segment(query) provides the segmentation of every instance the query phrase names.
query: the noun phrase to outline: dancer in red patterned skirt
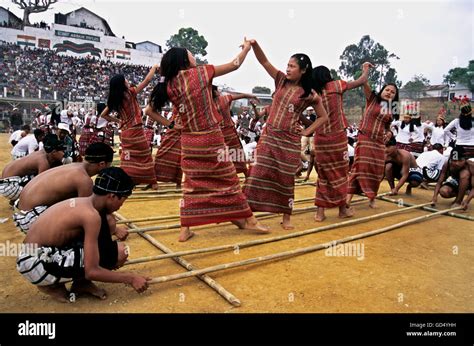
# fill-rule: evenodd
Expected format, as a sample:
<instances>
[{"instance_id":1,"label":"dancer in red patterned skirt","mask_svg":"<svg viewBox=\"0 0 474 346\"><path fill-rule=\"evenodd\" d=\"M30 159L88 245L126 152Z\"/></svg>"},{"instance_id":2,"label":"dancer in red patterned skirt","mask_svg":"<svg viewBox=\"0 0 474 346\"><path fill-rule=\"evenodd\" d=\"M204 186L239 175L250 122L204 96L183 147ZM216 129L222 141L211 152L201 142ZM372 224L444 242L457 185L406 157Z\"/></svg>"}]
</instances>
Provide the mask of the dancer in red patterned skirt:
<instances>
[{"instance_id":1,"label":"dancer in red patterned skirt","mask_svg":"<svg viewBox=\"0 0 474 346\"><path fill-rule=\"evenodd\" d=\"M363 74L355 81L334 80L326 66L319 66L313 69L313 88L322 96L322 103L329 116L329 120L323 126L316 130L314 140L316 165L318 174L315 203L318 208L314 220L320 222L325 219L325 208L339 207L339 218L345 218L353 216L353 212L347 208L346 204L349 164L346 129L349 126L343 108L343 95L345 91L361 86L367 81L370 63L363 63Z\"/></svg>"},{"instance_id":2,"label":"dancer in red patterned skirt","mask_svg":"<svg viewBox=\"0 0 474 346\"><path fill-rule=\"evenodd\" d=\"M239 137L236 130L235 124L231 117L230 111L232 102L239 99L246 98L252 99L258 102L258 100L254 95L242 93L236 94L221 95L216 86L213 86L213 95L217 108L223 119L220 125L224 138L226 144L229 150L231 161L234 163L237 173L243 173L246 177L248 171L246 163L245 156Z\"/></svg>"},{"instance_id":3,"label":"dancer in red patterned skirt","mask_svg":"<svg viewBox=\"0 0 474 346\"><path fill-rule=\"evenodd\" d=\"M153 161L149 146L146 141L145 135L142 123L141 110L137 98L137 94L149 84L153 77L159 66L155 64L143 81L136 87L131 87L125 79L123 75L116 75L110 81L110 88L107 106L100 116L109 121L113 121L119 123L122 130L121 135L122 152L121 153L121 167L133 180L135 184L144 183L151 184L154 189L158 188L154 171ZM114 111L117 112L117 117L110 116L109 113Z\"/></svg>"},{"instance_id":4,"label":"dancer in red patterned skirt","mask_svg":"<svg viewBox=\"0 0 474 346\"><path fill-rule=\"evenodd\" d=\"M153 110L150 104L145 109L145 113L156 121L167 128L166 132L163 137L155 156L155 161L154 168L157 181L164 182L175 182L177 189L181 187L182 176L181 161L181 130L182 128L176 107L173 107L171 119L169 120Z\"/></svg>"},{"instance_id":5,"label":"dancer in red patterned skirt","mask_svg":"<svg viewBox=\"0 0 474 346\"><path fill-rule=\"evenodd\" d=\"M312 65L308 56L304 54L294 54L290 59L287 66L286 74L274 67L268 60L257 42L252 40L252 47L257 58L260 63L275 81L275 91L269 117L256 149L256 156L255 163L250 166L249 176L246 180L243 190L253 211L264 211L283 214L282 226L285 230L294 228L290 222L294 199L294 179L300 163L301 141L301 135L309 135L328 120L328 116L321 102L321 98L312 88ZM299 121L301 113L312 104L319 118L312 125L303 131Z\"/></svg>"},{"instance_id":6,"label":"dancer in red patterned skirt","mask_svg":"<svg viewBox=\"0 0 474 346\"><path fill-rule=\"evenodd\" d=\"M85 116L84 119L84 126L83 124L81 135L79 139L79 151L81 156L84 156L86 148L92 143L92 139L94 138L94 129L95 125L92 121L94 117L89 111Z\"/></svg>"},{"instance_id":7,"label":"dancer in red patterned skirt","mask_svg":"<svg viewBox=\"0 0 474 346\"><path fill-rule=\"evenodd\" d=\"M389 127L394 115L398 110L398 87L394 84L390 84L384 85L380 92L377 94L371 89L368 83L364 83L364 91L366 98L366 105L364 115L359 126L358 142L355 148L355 157L351 172L349 179L349 186L347 198L347 204L350 205L353 194L363 192L370 199L369 206L375 209L375 198L384 175L385 163L385 151L384 138L385 132Z\"/></svg>"},{"instance_id":8,"label":"dancer in red patterned skirt","mask_svg":"<svg viewBox=\"0 0 474 346\"><path fill-rule=\"evenodd\" d=\"M181 166L185 176L181 209L181 232L178 241L185 241L194 235L189 227L218 222L231 221L240 227L267 233L268 228L260 224L253 215L244 195L241 191L235 168L232 162L219 159L221 154L225 149L225 143L219 124L222 119L212 98L212 81L214 77L220 76L238 69L244 60L250 48L250 42L245 40L242 46L242 50L235 60L221 66L205 65L196 66L196 61L190 52L183 48L174 47L167 51L163 56L160 67L163 80L154 88L150 99L150 103L155 111L160 111L167 101L171 101L178 111L182 126L181 135L181 144L182 148Z\"/></svg>"}]
</instances>

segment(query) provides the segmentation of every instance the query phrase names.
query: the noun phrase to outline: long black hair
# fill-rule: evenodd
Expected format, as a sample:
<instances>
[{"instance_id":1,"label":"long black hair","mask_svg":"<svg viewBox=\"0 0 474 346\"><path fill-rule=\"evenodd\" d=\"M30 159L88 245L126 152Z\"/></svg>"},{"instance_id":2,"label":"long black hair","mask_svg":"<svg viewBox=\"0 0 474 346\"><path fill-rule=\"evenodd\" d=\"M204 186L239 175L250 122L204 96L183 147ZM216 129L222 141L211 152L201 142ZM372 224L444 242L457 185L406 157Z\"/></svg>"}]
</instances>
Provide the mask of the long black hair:
<instances>
[{"instance_id":1,"label":"long black hair","mask_svg":"<svg viewBox=\"0 0 474 346\"><path fill-rule=\"evenodd\" d=\"M399 120L400 114L399 92L398 86L396 84L392 83L388 83L383 86L380 91L376 95L377 101L380 103L384 103L384 104L387 108L387 109L391 108L390 110L392 115L395 120ZM391 105L387 101L382 99L381 95L384 90L387 86L392 86L396 89L396 93L394 98L390 101Z\"/></svg>"},{"instance_id":2,"label":"long black hair","mask_svg":"<svg viewBox=\"0 0 474 346\"><path fill-rule=\"evenodd\" d=\"M160 66L160 74L163 80L160 81L154 88L150 96L149 103L154 110L161 111L161 109L169 100L167 89L168 82L172 79L177 76L178 72L188 68L190 64L188 55L188 51L184 48L178 47L173 47L163 55Z\"/></svg>"},{"instance_id":3,"label":"long black hair","mask_svg":"<svg viewBox=\"0 0 474 346\"><path fill-rule=\"evenodd\" d=\"M331 75L330 70L325 66L316 66L312 71L313 87L318 94L322 94L322 91L328 82L330 82L334 80Z\"/></svg>"},{"instance_id":4,"label":"long black hair","mask_svg":"<svg viewBox=\"0 0 474 346\"><path fill-rule=\"evenodd\" d=\"M304 94L300 98L306 98L311 92L313 86L312 71L312 64L310 58L306 54L300 53L293 54L290 58L294 58L297 62L301 70L306 69L305 73L301 77L300 82L301 86L304 90Z\"/></svg>"},{"instance_id":5,"label":"long black hair","mask_svg":"<svg viewBox=\"0 0 474 346\"><path fill-rule=\"evenodd\" d=\"M417 127L421 126L421 117L417 116L419 117L412 117L409 122L410 130L408 131L413 132L414 132L415 128L413 127L417 126ZM406 125L404 121L402 121L400 128L403 129Z\"/></svg>"},{"instance_id":6,"label":"long black hair","mask_svg":"<svg viewBox=\"0 0 474 346\"><path fill-rule=\"evenodd\" d=\"M109 94L107 104L110 112L115 111L119 112L123 101L125 92L126 92L127 88L125 84L125 78L123 74L119 74L114 76L110 79Z\"/></svg>"},{"instance_id":7,"label":"long black hair","mask_svg":"<svg viewBox=\"0 0 474 346\"><path fill-rule=\"evenodd\" d=\"M473 121L472 116L472 109L469 103L461 107L461 112L459 116L459 124L462 129L466 130L470 130L473 126L472 121Z\"/></svg>"}]
</instances>

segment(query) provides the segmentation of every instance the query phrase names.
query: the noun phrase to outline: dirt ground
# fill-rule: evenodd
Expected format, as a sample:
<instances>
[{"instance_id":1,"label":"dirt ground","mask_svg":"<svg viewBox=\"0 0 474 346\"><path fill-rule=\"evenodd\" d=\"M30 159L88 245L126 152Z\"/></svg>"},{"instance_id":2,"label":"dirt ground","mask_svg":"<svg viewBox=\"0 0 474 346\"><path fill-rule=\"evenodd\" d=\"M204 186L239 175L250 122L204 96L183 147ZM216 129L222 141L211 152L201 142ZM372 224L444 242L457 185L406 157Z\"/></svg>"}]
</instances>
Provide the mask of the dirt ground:
<instances>
[{"instance_id":1,"label":"dirt ground","mask_svg":"<svg viewBox=\"0 0 474 346\"><path fill-rule=\"evenodd\" d=\"M252 313L257 312L311 313L322 312L474 312L473 286L474 278L474 222L446 216L440 216L433 219L353 242L359 246L364 246L363 258L354 256L327 256L324 250L289 258L216 272L208 274L241 301L241 307L234 307L198 278L190 278L153 285L144 294L137 294L131 287L121 284L98 283L108 291L108 300L102 301L92 297L80 296L75 303L64 304L53 301L23 279L15 268L15 257L0 257L0 312L150 312L189 312L193 313L212 312ZM232 250L184 257L197 268L201 268L305 247L376 229L429 213L417 210L382 219L287 240L242 249L237 253ZM239 242L269 237L238 230L229 224L203 226L196 230L197 235L185 244L177 242L179 229L160 230L147 233L174 251L185 250ZM179 214L179 197L162 199L128 200L119 212L128 218ZM179 273L187 271L171 259L126 266L119 270L136 272L152 277ZM22 243L24 235L13 226L11 210L6 199L0 198L0 217L9 219L0 225L0 243ZM313 211L294 215L293 222L297 231L309 229L338 222L336 210L328 210L326 221L317 225L313 220ZM131 234L127 242L131 249L130 259L163 253L137 234ZM371 210L366 202L355 205L357 218L396 209L397 205L378 200L379 209ZM432 191L415 189L412 197L399 196L411 203L430 202ZM0 134L0 168L10 160L8 135ZM271 236L287 234L280 226L281 216L264 220L272 229ZM314 197L314 186L296 187L296 199ZM175 221L139 223L138 226L166 225L179 223ZM451 201L441 199L438 208L447 208ZM313 206L311 202L295 204L295 207ZM384 182L379 192L388 191L388 184ZM472 204L467 215L474 216Z\"/></svg>"}]
</instances>

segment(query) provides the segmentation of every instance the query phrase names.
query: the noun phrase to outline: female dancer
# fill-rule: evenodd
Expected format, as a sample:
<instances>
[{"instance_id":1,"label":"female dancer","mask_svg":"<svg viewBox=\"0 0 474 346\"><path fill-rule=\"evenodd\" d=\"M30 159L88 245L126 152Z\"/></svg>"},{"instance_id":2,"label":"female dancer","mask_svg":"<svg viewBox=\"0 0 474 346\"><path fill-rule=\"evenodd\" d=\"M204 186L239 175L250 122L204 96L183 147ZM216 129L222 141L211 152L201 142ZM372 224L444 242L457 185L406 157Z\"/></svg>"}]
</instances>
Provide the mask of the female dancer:
<instances>
[{"instance_id":1,"label":"female dancer","mask_svg":"<svg viewBox=\"0 0 474 346\"><path fill-rule=\"evenodd\" d=\"M364 85L364 91L366 98L366 105L364 115L359 126L359 132L358 141L355 150L355 157L351 172L349 179L349 185L347 199L347 207L349 207L354 193L364 192L370 201L369 206L375 209L375 198L384 175L385 165L385 152L384 137L386 129L388 129L393 118L397 116L398 108L398 87L394 84L390 84L384 85L380 92L376 95L367 82Z\"/></svg>"},{"instance_id":2,"label":"female dancer","mask_svg":"<svg viewBox=\"0 0 474 346\"><path fill-rule=\"evenodd\" d=\"M186 241L194 235L189 227L198 225L231 221L242 228L268 233L268 228L260 224L254 216L241 190L235 168L232 162L219 159L219 151L225 150L224 138L219 126L222 118L218 111L212 98L212 81L214 77L226 74L238 69L243 62L250 48L250 41L244 40L242 50L234 60L226 64L218 66L208 65L196 66L196 61L190 52L183 48L173 47L163 57L161 63L161 74L165 79L154 88L150 98L150 104L155 111L160 111L167 101L171 101L177 108L182 127L181 134L182 155L181 160L181 167L185 176L182 201L180 210L181 218L181 233L178 241Z\"/></svg>"},{"instance_id":3,"label":"female dancer","mask_svg":"<svg viewBox=\"0 0 474 346\"><path fill-rule=\"evenodd\" d=\"M348 147L348 141L346 131L348 125L343 108L343 92L361 86L368 81L369 68L374 66L367 62L362 66L363 74L355 81L348 82L341 80L334 81L328 68L324 66L319 66L313 69L313 88L322 96L322 103L329 116L329 121L316 130L314 140L316 166L318 174L315 204L318 208L314 220L320 222L325 219L325 208L339 207L339 218L345 218L353 216L353 212L346 207L347 187L349 166Z\"/></svg>"},{"instance_id":4,"label":"female dancer","mask_svg":"<svg viewBox=\"0 0 474 346\"><path fill-rule=\"evenodd\" d=\"M264 211L283 214L282 227L287 230L294 228L291 224L291 216L294 199L294 179L300 163L301 141L301 135L308 136L328 120L328 116L321 102L321 98L312 88L312 65L308 56L304 54L295 54L290 57L285 74L270 63L257 42L252 40L252 47L258 60L268 73L275 81L275 91L269 117L256 149L256 159L251 168L243 190L247 197L249 204L254 211ZM303 131L299 122L300 116L305 109L312 104L318 116L317 120L308 128Z\"/></svg>"},{"instance_id":5,"label":"female dancer","mask_svg":"<svg viewBox=\"0 0 474 346\"><path fill-rule=\"evenodd\" d=\"M157 189L157 185L153 167L153 161L150 150L149 144L146 139L142 121L142 113L137 98L137 94L141 91L149 84L158 68L158 65L154 65L145 78L137 87L130 87L129 83L125 79L123 75L119 74L111 78L107 106L100 115L102 117L108 121L119 123L122 130L121 135L122 152L121 153L121 167L133 180L135 184L143 183L152 184L152 188ZM117 112L117 116L113 117L108 114L113 111Z\"/></svg>"}]
</instances>

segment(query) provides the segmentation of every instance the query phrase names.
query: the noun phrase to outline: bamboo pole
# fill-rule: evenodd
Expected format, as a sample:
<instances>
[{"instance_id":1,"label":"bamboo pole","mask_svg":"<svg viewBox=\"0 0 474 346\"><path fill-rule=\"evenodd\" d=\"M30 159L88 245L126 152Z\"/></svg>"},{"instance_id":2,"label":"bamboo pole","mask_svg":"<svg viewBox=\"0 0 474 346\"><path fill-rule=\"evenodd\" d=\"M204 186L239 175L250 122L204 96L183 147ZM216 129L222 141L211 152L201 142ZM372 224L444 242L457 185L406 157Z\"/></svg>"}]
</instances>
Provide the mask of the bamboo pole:
<instances>
[{"instance_id":1,"label":"bamboo pole","mask_svg":"<svg viewBox=\"0 0 474 346\"><path fill-rule=\"evenodd\" d=\"M150 256L129 260L124 265L141 263L164 259L174 256L183 256L195 254L199 254L218 251L232 249L237 249L249 247L278 241L302 236L352 225L367 221L370 221L397 214L402 213L428 205L430 203L423 203L425 204L415 205L410 207L397 209L392 211L385 212L356 219L349 220L329 225L319 227L303 231L295 232L289 234L262 239L248 241L240 243L217 246L206 248L196 249L177 252L173 254L160 255L156 256Z\"/></svg>"},{"instance_id":2,"label":"bamboo pole","mask_svg":"<svg viewBox=\"0 0 474 346\"><path fill-rule=\"evenodd\" d=\"M217 265L197 270L189 271L188 272L153 278L149 283L152 284L172 281L204 274L252 264L266 262L272 260L300 255L316 251L334 246L338 244L349 242L360 239L377 235L398 228L422 221L440 215L445 214L451 211L458 210L462 207L456 207L449 209L440 211L430 214L425 215L389 226L371 231L366 232L328 242L307 247L269 255L252 258L246 260L240 261Z\"/></svg>"},{"instance_id":3,"label":"bamboo pole","mask_svg":"<svg viewBox=\"0 0 474 346\"><path fill-rule=\"evenodd\" d=\"M396 204L400 204L404 206L412 206L413 204L406 202L405 203L402 199L396 200L391 199L384 196L377 196L378 199L388 202ZM474 221L474 217L467 215L466 215L450 212L446 215L461 219L472 221ZM421 209L432 212L436 212L440 210L427 206L426 206ZM430 204L432 203L427 203Z\"/></svg>"},{"instance_id":4,"label":"bamboo pole","mask_svg":"<svg viewBox=\"0 0 474 346\"><path fill-rule=\"evenodd\" d=\"M204 282L213 289L221 296L227 301L234 306L239 307L241 304L240 300L228 291L216 281L207 275L198 275L198 278ZM148 241L154 246L166 253L173 253L173 251L149 235L142 233L138 234ZM183 267L189 271L196 270L192 264L178 256L172 256L173 260ZM116 218L120 220L126 219L121 215L115 211ZM129 228L136 228L136 226L132 223L128 223Z\"/></svg>"},{"instance_id":5,"label":"bamboo pole","mask_svg":"<svg viewBox=\"0 0 474 346\"><path fill-rule=\"evenodd\" d=\"M117 221L117 224L121 224L131 222L141 222L160 221L179 220L181 215L175 214L174 215L164 216L157 216L137 218L133 219L121 220ZM296 200L295 199L294 204L304 203L314 201L313 197L307 198ZM368 197L360 197L359 199L355 199L350 203L353 204L368 200ZM255 213L256 217L261 216L261 217L269 215L280 215L266 212L263 213ZM389 194L388 192L377 195L382 196ZM298 209L294 209L293 212L298 211Z\"/></svg>"}]
</instances>

